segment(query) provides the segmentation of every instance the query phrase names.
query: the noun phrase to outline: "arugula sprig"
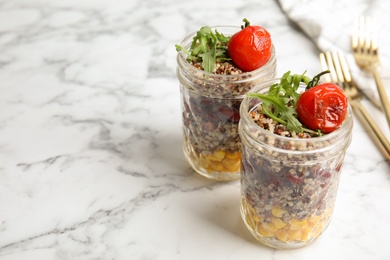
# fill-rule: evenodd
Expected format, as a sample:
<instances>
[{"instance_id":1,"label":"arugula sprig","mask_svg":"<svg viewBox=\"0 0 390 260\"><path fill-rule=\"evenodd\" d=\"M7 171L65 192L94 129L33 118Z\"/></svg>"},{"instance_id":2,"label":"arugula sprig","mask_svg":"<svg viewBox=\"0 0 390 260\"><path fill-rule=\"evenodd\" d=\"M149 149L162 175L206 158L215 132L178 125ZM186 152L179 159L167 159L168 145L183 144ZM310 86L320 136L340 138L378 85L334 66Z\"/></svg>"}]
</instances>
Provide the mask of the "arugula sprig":
<instances>
[{"instance_id":1,"label":"arugula sprig","mask_svg":"<svg viewBox=\"0 0 390 260\"><path fill-rule=\"evenodd\" d=\"M306 132L317 135L322 135L321 131L316 131L303 127L299 120L296 118L297 113L295 107L300 95L297 91L301 82L305 83L308 86L312 87L318 84L319 78L322 75L329 72L323 72L316 76L312 79L308 77L304 73L300 75L296 74L291 75L290 71L287 71L282 77L279 83L272 84L269 90L266 94L256 93L248 93L248 97L259 98L262 100L262 105L263 113L265 114L275 121L287 126L288 129L297 133Z\"/></svg>"},{"instance_id":2,"label":"arugula sprig","mask_svg":"<svg viewBox=\"0 0 390 260\"><path fill-rule=\"evenodd\" d=\"M208 26L204 26L199 30L193 38L193 40L189 50L184 47L177 44L175 46L177 51L183 51L187 56L187 60L190 62L196 62L201 61L202 66L205 71L211 73L213 72L217 61L231 60L228 54L227 45L231 37L230 36L226 36L216 30L214 31Z\"/></svg>"}]
</instances>

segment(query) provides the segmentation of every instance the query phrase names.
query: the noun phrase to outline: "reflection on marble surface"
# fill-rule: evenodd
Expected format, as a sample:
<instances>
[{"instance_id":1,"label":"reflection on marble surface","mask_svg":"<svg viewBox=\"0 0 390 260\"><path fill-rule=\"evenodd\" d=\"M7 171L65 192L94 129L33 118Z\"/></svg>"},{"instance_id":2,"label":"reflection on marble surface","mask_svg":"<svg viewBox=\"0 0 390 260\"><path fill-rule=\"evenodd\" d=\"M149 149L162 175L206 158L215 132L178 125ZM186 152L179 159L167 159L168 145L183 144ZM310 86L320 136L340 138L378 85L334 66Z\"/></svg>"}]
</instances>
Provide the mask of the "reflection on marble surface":
<instances>
[{"instance_id":1,"label":"reflection on marble surface","mask_svg":"<svg viewBox=\"0 0 390 260\"><path fill-rule=\"evenodd\" d=\"M178 84L175 74L176 65L174 44L179 42L185 35L204 25L239 24L245 16L254 24L263 25L271 32L277 52L279 77L287 69L297 73L305 71L310 75L320 71L316 47L288 20L275 1L189 1L61 0L57 1L29 0L0 1L0 235L0 259L248 259L261 257L265 259L388 259L390 255L387 245L390 228L390 207L386 207L390 198L390 170L388 162L384 161L358 122L355 124L352 143L347 153L332 223L326 232L310 247L292 251L276 251L258 244L247 231L239 216L240 182L215 183L197 176L185 161L182 151L181 122Z\"/></svg>"}]
</instances>

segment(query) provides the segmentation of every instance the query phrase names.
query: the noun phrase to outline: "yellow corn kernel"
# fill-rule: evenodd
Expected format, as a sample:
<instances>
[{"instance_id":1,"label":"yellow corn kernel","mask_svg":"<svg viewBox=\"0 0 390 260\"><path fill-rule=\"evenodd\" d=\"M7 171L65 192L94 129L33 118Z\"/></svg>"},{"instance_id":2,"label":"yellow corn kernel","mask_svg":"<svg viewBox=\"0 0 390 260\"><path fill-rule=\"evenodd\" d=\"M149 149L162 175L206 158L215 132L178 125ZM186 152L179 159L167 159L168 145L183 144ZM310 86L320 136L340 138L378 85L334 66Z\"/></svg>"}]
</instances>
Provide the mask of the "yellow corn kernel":
<instances>
[{"instance_id":1,"label":"yellow corn kernel","mask_svg":"<svg viewBox=\"0 0 390 260\"><path fill-rule=\"evenodd\" d=\"M240 170L240 160L234 159L224 158L222 162L222 163L224 167L227 171L236 172Z\"/></svg>"},{"instance_id":2,"label":"yellow corn kernel","mask_svg":"<svg viewBox=\"0 0 390 260\"><path fill-rule=\"evenodd\" d=\"M288 230L289 241L293 241L300 240L302 235L302 232L299 230Z\"/></svg>"},{"instance_id":3,"label":"yellow corn kernel","mask_svg":"<svg viewBox=\"0 0 390 260\"><path fill-rule=\"evenodd\" d=\"M300 230L306 226L307 226L307 220L302 220L292 219L290 222L290 228L288 229L295 230Z\"/></svg>"},{"instance_id":4,"label":"yellow corn kernel","mask_svg":"<svg viewBox=\"0 0 390 260\"><path fill-rule=\"evenodd\" d=\"M311 234L311 238L315 238L319 236L322 232L323 226L321 222L313 231Z\"/></svg>"},{"instance_id":5,"label":"yellow corn kernel","mask_svg":"<svg viewBox=\"0 0 390 260\"><path fill-rule=\"evenodd\" d=\"M317 226L322 220L322 215L312 215L314 216L310 217L309 221L308 225L309 223L309 227L313 228Z\"/></svg>"},{"instance_id":6,"label":"yellow corn kernel","mask_svg":"<svg viewBox=\"0 0 390 260\"><path fill-rule=\"evenodd\" d=\"M246 222L253 230L255 226L255 224L250 215L248 214L246 214L245 217Z\"/></svg>"},{"instance_id":7,"label":"yellow corn kernel","mask_svg":"<svg viewBox=\"0 0 390 260\"><path fill-rule=\"evenodd\" d=\"M217 161L220 162L224 159L225 155L225 152L223 151L215 151L213 154L208 156L209 159L213 161Z\"/></svg>"},{"instance_id":8,"label":"yellow corn kernel","mask_svg":"<svg viewBox=\"0 0 390 260\"><path fill-rule=\"evenodd\" d=\"M301 240L304 241L308 240L312 232L312 230L307 226L306 226L302 228L301 233L302 231Z\"/></svg>"},{"instance_id":9,"label":"yellow corn kernel","mask_svg":"<svg viewBox=\"0 0 390 260\"><path fill-rule=\"evenodd\" d=\"M222 169L224 169L222 164L218 162L211 162L210 167L213 171L217 171L220 172L224 170Z\"/></svg>"},{"instance_id":10,"label":"yellow corn kernel","mask_svg":"<svg viewBox=\"0 0 390 260\"><path fill-rule=\"evenodd\" d=\"M262 217L259 215L258 215L256 211L250 203L246 200L245 199L243 203L245 210L246 214L249 214L254 222L258 223L263 221Z\"/></svg>"},{"instance_id":11,"label":"yellow corn kernel","mask_svg":"<svg viewBox=\"0 0 390 260\"><path fill-rule=\"evenodd\" d=\"M280 241L287 242L289 237L288 233L284 230L281 230L277 231L275 235Z\"/></svg>"},{"instance_id":12,"label":"yellow corn kernel","mask_svg":"<svg viewBox=\"0 0 390 260\"><path fill-rule=\"evenodd\" d=\"M207 159L203 157L200 157L199 162L201 167L205 168L206 170L210 165L210 161Z\"/></svg>"},{"instance_id":13,"label":"yellow corn kernel","mask_svg":"<svg viewBox=\"0 0 390 260\"><path fill-rule=\"evenodd\" d=\"M269 231L265 229L260 225L258 225L257 228L257 233L262 236L265 237L272 237L273 235L274 234Z\"/></svg>"},{"instance_id":14,"label":"yellow corn kernel","mask_svg":"<svg viewBox=\"0 0 390 260\"><path fill-rule=\"evenodd\" d=\"M240 159L241 155L240 152L231 153L227 152L225 155L227 158L232 159Z\"/></svg>"},{"instance_id":15,"label":"yellow corn kernel","mask_svg":"<svg viewBox=\"0 0 390 260\"><path fill-rule=\"evenodd\" d=\"M263 228L267 230L273 234L279 229L272 223L270 222L263 222L262 225Z\"/></svg>"},{"instance_id":16,"label":"yellow corn kernel","mask_svg":"<svg viewBox=\"0 0 390 260\"><path fill-rule=\"evenodd\" d=\"M281 229L287 225L284 221L279 218L273 218L272 221L273 225L274 224L277 229Z\"/></svg>"},{"instance_id":17,"label":"yellow corn kernel","mask_svg":"<svg viewBox=\"0 0 390 260\"><path fill-rule=\"evenodd\" d=\"M274 216L279 218L283 216L284 212L279 206L274 206L272 209L272 213Z\"/></svg>"},{"instance_id":18,"label":"yellow corn kernel","mask_svg":"<svg viewBox=\"0 0 390 260\"><path fill-rule=\"evenodd\" d=\"M254 221L256 221L258 223L263 222L263 218L259 215L258 214L254 214L253 217Z\"/></svg>"}]
</instances>

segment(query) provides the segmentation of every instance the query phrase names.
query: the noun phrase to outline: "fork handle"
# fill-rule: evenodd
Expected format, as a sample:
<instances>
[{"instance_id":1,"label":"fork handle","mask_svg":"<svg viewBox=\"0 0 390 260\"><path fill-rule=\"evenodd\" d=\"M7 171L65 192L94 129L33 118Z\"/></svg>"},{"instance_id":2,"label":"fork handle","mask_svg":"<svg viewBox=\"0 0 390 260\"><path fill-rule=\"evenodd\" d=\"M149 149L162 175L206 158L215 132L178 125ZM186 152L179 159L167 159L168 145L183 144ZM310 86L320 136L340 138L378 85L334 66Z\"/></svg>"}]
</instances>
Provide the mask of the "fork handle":
<instances>
[{"instance_id":1,"label":"fork handle","mask_svg":"<svg viewBox=\"0 0 390 260\"><path fill-rule=\"evenodd\" d=\"M385 88L382 81L379 73L377 69L376 68L373 72L374 77L381 101L386 117L389 128L390 130L390 105L389 100L387 96Z\"/></svg>"},{"instance_id":2,"label":"fork handle","mask_svg":"<svg viewBox=\"0 0 390 260\"><path fill-rule=\"evenodd\" d=\"M389 141L380 129L379 127L368 112L362 105L359 101L353 101L352 100L351 105L356 115L359 119L368 132L370 136L379 149L380 151L383 155L385 159L390 160L390 143Z\"/></svg>"}]
</instances>

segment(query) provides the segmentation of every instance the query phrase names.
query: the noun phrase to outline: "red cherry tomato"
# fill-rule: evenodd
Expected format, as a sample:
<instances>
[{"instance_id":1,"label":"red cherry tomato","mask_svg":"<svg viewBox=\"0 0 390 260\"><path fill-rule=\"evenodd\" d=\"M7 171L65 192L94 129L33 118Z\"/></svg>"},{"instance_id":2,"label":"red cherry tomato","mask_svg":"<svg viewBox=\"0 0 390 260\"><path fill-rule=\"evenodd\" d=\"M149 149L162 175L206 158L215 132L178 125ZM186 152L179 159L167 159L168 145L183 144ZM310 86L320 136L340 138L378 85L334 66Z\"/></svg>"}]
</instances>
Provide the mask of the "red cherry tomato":
<instances>
[{"instance_id":1,"label":"red cherry tomato","mask_svg":"<svg viewBox=\"0 0 390 260\"><path fill-rule=\"evenodd\" d=\"M266 64L270 58L272 53L272 44L269 32L261 26L248 26L243 29L232 36L228 44L228 51L231 58L237 67L244 71L251 71L259 68Z\"/></svg>"},{"instance_id":2,"label":"red cherry tomato","mask_svg":"<svg viewBox=\"0 0 390 260\"><path fill-rule=\"evenodd\" d=\"M298 114L298 119L309 128L313 130L320 130L325 133L330 133L339 127L344 120L347 114L348 100L342 89L338 86L332 83L325 83L313 87L302 93L297 103L296 110Z\"/></svg>"}]
</instances>

